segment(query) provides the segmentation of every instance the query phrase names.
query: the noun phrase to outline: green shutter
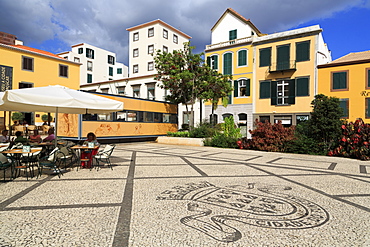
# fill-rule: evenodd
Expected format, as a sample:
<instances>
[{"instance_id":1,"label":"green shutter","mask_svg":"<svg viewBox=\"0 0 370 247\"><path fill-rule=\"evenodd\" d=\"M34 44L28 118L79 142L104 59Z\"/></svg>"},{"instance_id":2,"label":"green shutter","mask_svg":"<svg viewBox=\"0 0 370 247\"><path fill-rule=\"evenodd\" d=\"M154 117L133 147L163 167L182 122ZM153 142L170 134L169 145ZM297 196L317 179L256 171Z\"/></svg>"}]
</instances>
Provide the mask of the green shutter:
<instances>
[{"instance_id":1,"label":"green shutter","mask_svg":"<svg viewBox=\"0 0 370 247\"><path fill-rule=\"evenodd\" d=\"M295 104L295 80L289 80L289 93L288 104Z\"/></svg>"},{"instance_id":2,"label":"green shutter","mask_svg":"<svg viewBox=\"0 0 370 247\"><path fill-rule=\"evenodd\" d=\"M303 41L305 42L296 43L296 62L304 61L308 61L311 59L309 58L310 52L310 41Z\"/></svg>"},{"instance_id":3,"label":"green shutter","mask_svg":"<svg viewBox=\"0 0 370 247\"><path fill-rule=\"evenodd\" d=\"M238 66L243 66L247 65L247 55L246 57L247 52L246 50L242 50L238 52Z\"/></svg>"},{"instance_id":4,"label":"green shutter","mask_svg":"<svg viewBox=\"0 0 370 247\"><path fill-rule=\"evenodd\" d=\"M277 49L277 70L284 70L289 69L290 53L290 45L285 45L281 46L278 46Z\"/></svg>"},{"instance_id":5,"label":"green shutter","mask_svg":"<svg viewBox=\"0 0 370 247\"><path fill-rule=\"evenodd\" d=\"M347 72L335 72L337 73L333 73L333 89L346 89L347 87Z\"/></svg>"},{"instance_id":6,"label":"green shutter","mask_svg":"<svg viewBox=\"0 0 370 247\"><path fill-rule=\"evenodd\" d=\"M92 83L92 74L87 74L87 83Z\"/></svg>"},{"instance_id":7,"label":"green shutter","mask_svg":"<svg viewBox=\"0 0 370 247\"><path fill-rule=\"evenodd\" d=\"M271 105L277 105L277 81L271 81Z\"/></svg>"},{"instance_id":8,"label":"green shutter","mask_svg":"<svg viewBox=\"0 0 370 247\"><path fill-rule=\"evenodd\" d=\"M219 56L215 55L211 58L213 58L214 65L213 63L214 67L215 68L212 68L217 70L218 68L218 57Z\"/></svg>"},{"instance_id":9,"label":"green shutter","mask_svg":"<svg viewBox=\"0 0 370 247\"><path fill-rule=\"evenodd\" d=\"M228 96L228 104L232 104L232 94L231 92ZM232 86L232 81L229 81L231 88Z\"/></svg>"},{"instance_id":10,"label":"green shutter","mask_svg":"<svg viewBox=\"0 0 370 247\"><path fill-rule=\"evenodd\" d=\"M232 40L237 39L237 30L233 30L229 31L229 40Z\"/></svg>"},{"instance_id":11,"label":"green shutter","mask_svg":"<svg viewBox=\"0 0 370 247\"><path fill-rule=\"evenodd\" d=\"M259 59L260 61L259 66L261 67L270 66L271 64L271 46L270 48L266 48L262 49L259 50Z\"/></svg>"},{"instance_id":12,"label":"green shutter","mask_svg":"<svg viewBox=\"0 0 370 247\"><path fill-rule=\"evenodd\" d=\"M238 81L236 80L234 80L234 97L239 97L238 91L239 93Z\"/></svg>"},{"instance_id":13,"label":"green shutter","mask_svg":"<svg viewBox=\"0 0 370 247\"><path fill-rule=\"evenodd\" d=\"M296 96L309 96L309 79L308 77L306 78L297 78L296 81Z\"/></svg>"},{"instance_id":14,"label":"green shutter","mask_svg":"<svg viewBox=\"0 0 370 247\"><path fill-rule=\"evenodd\" d=\"M224 60L223 73L224 75L231 74L232 74L232 55L231 53L227 53L225 54L224 55Z\"/></svg>"},{"instance_id":15,"label":"green shutter","mask_svg":"<svg viewBox=\"0 0 370 247\"><path fill-rule=\"evenodd\" d=\"M367 87L370 87L370 69L368 69L367 72Z\"/></svg>"},{"instance_id":16,"label":"green shutter","mask_svg":"<svg viewBox=\"0 0 370 247\"><path fill-rule=\"evenodd\" d=\"M370 118L370 98L366 98L366 103L365 116L366 118Z\"/></svg>"},{"instance_id":17,"label":"green shutter","mask_svg":"<svg viewBox=\"0 0 370 247\"><path fill-rule=\"evenodd\" d=\"M210 68L211 66L211 56L208 56L207 59L207 64Z\"/></svg>"},{"instance_id":18,"label":"green shutter","mask_svg":"<svg viewBox=\"0 0 370 247\"><path fill-rule=\"evenodd\" d=\"M246 96L250 96L250 79L247 79L246 86Z\"/></svg>"},{"instance_id":19,"label":"green shutter","mask_svg":"<svg viewBox=\"0 0 370 247\"><path fill-rule=\"evenodd\" d=\"M348 110L348 99L344 99L346 100L340 100L340 106L343 110L343 114L342 117L344 118L348 118L349 115Z\"/></svg>"},{"instance_id":20,"label":"green shutter","mask_svg":"<svg viewBox=\"0 0 370 247\"><path fill-rule=\"evenodd\" d=\"M260 99L270 98L270 81L261 81L260 84Z\"/></svg>"}]
</instances>

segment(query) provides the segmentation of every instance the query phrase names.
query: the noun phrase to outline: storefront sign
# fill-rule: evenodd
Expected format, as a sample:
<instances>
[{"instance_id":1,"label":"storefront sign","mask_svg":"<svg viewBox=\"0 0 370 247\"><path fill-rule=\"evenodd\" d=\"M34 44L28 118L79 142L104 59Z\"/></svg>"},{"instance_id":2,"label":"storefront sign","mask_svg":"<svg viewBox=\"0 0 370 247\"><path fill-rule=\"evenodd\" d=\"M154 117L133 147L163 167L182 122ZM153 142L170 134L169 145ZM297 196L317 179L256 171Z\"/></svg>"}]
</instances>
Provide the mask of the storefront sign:
<instances>
[{"instance_id":1,"label":"storefront sign","mask_svg":"<svg viewBox=\"0 0 370 247\"><path fill-rule=\"evenodd\" d=\"M366 97L370 96L370 92L364 91L363 91L359 94L362 94L360 95Z\"/></svg>"},{"instance_id":2,"label":"storefront sign","mask_svg":"<svg viewBox=\"0 0 370 247\"><path fill-rule=\"evenodd\" d=\"M12 89L12 72L13 68L11 67L0 65L0 91L3 92L7 90Z\"/></svg>"}]
</instances>

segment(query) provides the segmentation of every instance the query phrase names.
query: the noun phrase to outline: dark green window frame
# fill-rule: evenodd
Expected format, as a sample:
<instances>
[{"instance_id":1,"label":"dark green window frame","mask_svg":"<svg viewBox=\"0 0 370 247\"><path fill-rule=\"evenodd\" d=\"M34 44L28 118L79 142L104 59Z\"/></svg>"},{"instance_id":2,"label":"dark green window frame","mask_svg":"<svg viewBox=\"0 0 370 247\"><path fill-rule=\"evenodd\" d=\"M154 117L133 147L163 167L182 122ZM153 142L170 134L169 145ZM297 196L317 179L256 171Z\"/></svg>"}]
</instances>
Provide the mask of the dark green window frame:
<instances>
[{"instance_id":1,"label":"dark green window frame","mask_svg":"<svg viewBox=\"0 0 370 247\"><path fill-rule=\"evenodd\" d=\"M109 76L113 76L113 67L109 67Z\"/></svg>"},{"instance_id":2,"label":"dark green window frame","mask_svg":"<svg viewBox=\"0 0 370 247\"><path fill-rule=\"evenodd\" d=\"M117 74L122 74L122 68L117 68Z\"/></svg>"},{"instance_id":3,"label":"dark green window frame","mask_svg":"<svg viewBox=\"0 0 370 247\"><path fill-rule=\"evenodd\" d=\"M339 106L343 109L343 113L342 118L349 118L349 99L340 99L339 103L341 104Z\"/></svg>"},{"instance_id":4,"label":"dark green window frame","mask_svg":"<svg viewBox=\"0 0 370 247\"><path fill-rule=\"evenodd\" d=\"M310 41L302 41L304 42L300 42L296 43L296 62L309 61L310 59Z\"/></svg>"},{"instance_id":5,"label":"dark green window frame","mask_svg":"<svg viewBox=\"0 0 370 247\"><path fill-rule=\"evenodd\" d=\"M92 83L92 74L87 74L87 83Z\"/></svg>"},{"instance_id":6,"label":"dark green window frame","mask_svg":"<svg viewBox=\"0 0 370 247\"><path fill-rule=\"evenodd\" d=\"M240 50L238 53L238 66L246 66L247 64L247 50Z\"/></svg>"},{"instance_id":7,"label":"dark green window frame","mask_svg":"<svg viewBox=\"0 0 370 247\"><path fill-rule=\"evenodd\" d=\"M210 68L213 69L217 70L218 68L218 55L211 55L213 56L208 56L207 59L207 63Z\"/></svg>"},{"instance_id":8,"label":"dark green window frame","mask_svg":"<svg viewBox=\"0 0 370 247\"><path fill-rule=\"evenodd\" d=\"M367 68L366 71L366 82L367 80L366 88L369 89L370 89L370 68Z\"/></svg>"},{"instance_id":9,"label":"dark green window frame","mask_svg":"<svg viewBox=\"0 0 370 247\"><path fill-rule=\"evenodd\" d=\"M260 99L266 99L270 98L271 94L271 81L261 81L260 84Z\"/></svg>"},{"instance_id":10,"label":"dark green window frame","mask_svg":"<svg viewBox=\"0 0 370 247\"><path fill-rule=\"evenodd\" d=\"M225 75L232 74L232 53L225 53L223 56L223 74Z\"/></svg>"},{"instance_id":11,"label":"dark green window frame","mask_svg":"<svg viewBox=\"0 0 370 247\"><path fill-rule=\"evenodd\" d=\"M229 40L232 40L237 39L237 30L236 29L234 30L230 30L229 33Z\"/></svg>"},{"instance_id":12,"label":"dark green window frame","mask_svg":"<svg viewBox=\"0 0 370 247\"><path fill-rule=\"evenodd\" d=\"M365 117L366 119L370 119L370 98L365 98Z\"/></svg>"},{"instance_id":13,"label":"dark green window frame","mask_svg":"<svg viewBox=\"0 0 370 247\"><path fill-rule=\"evenodd\" d=\"M309 77L302 77L300 78L296 78L296 96L309 96Z\"/></svg>"},{"instance_id":14,"label":"dark green window frame","mask_svg":"<svg viewBox=\"0 0 370 247\"><path fill-rule=\"evenodd\" d=\"M277 70L286 70L290 68L290 44L286 44L286 45L277 46Z\"/></svg>"},{"instance_id":15,"label":"dark green window frame","mask_svg":"<svg viewBox=\"0 0 370 247\"><path fill-rule=\"evenodd\" d=\"M270 66L271 64L271 47L267 48L264 48L259 50L259 67L263 67Z\"/></svg>"},{"instance_id":16,"label":"dark green window frame","mask_svg":"<svg viewBox=\"0 0 370 247\"><path fill-rule=\"evenodd\" d=\"M339 71L335 72L332 72L332 91L335 91L348 90L348 71Z\"/></svg>"}]
</instances>

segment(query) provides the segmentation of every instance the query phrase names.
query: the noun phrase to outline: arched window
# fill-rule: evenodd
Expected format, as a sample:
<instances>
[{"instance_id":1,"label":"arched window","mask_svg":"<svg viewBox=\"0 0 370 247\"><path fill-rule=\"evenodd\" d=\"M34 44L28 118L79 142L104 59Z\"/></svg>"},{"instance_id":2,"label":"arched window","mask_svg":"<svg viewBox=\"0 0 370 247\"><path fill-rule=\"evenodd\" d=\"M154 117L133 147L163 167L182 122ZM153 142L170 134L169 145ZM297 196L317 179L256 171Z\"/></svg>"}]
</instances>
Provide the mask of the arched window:
<instances>
[{"instance_id":1,"label":"arched window","mask_svg":"<svg viewBox=\"0 0 370 247\"><path fill-rule=\"evenodd\" d=\"M228 113L222 115L223 119L224 121L225 119L225 118L233 116L232 114Z\"/></svg>"}]
</instances>

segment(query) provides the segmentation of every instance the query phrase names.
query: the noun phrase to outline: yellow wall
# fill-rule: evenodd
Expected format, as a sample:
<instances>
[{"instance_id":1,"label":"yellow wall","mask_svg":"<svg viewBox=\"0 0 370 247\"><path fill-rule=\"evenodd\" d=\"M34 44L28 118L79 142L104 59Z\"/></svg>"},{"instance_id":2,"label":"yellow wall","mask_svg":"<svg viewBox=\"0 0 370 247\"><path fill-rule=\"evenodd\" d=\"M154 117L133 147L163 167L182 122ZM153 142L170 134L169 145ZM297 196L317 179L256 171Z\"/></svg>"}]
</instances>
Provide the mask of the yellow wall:
<instances>
[{"instance_id":1,"label":"yellow wall","mask_svg":"<svg viewBox=\"0 0 370 247\"><path fill-rule=\"evenodd\" d=\"M208 52L206 53L206 57L214 55L218 55L218 72L223 74L223 56L225 53L232 52L232 63L233 67L232 72L233 75L232 80L246 79L250 79L250 97L234 97L232 102L235 104L252 104L253 80L253 48L249 45L245 45L243 46L239 46L226 49ZM248 61L247 66L242 66L238 67L238 51L243 49L247 50ZM207 101L206 105L211 105ZM234 84L232 81L232 85L234 88Z\"/></svg>"},{"instance_id":2,"label":"yellow wall","mask_svg":"<svg viewBox=\"0 0 370 247\"><path fill-rule=\"evenodd\" d=\"M344 65L331 67L318 68L318 72L319 78L318 89L319 93L329 96L336 97L340 99L349 99L349 114L348 121L354 121L358 118L362 118L365 122L370 123L370 118L366 119L365 113L366 109L365 110L366 104L365 99L370 97L370 90L367 86L367 80L370 80L367 77L367 70L370 69L370 62L365 63ZM347 83L348 90L340 91L332 91L332 73L340 71L347 71L348 82Z\"/></svg>"},{"instance_id":3,"label":"yellow wall","mask_svg":"<svg viewBox=\"0 0 370 247\"><path fill-rule=\"evenodd\" d=\"M274 111L276 114L283 113L294 113L311 112L312 109L310 104L315 94L314 82L315 78L315 49L315 36L310 36L304 37L280 41L273 42L255 46L256 58L256 81L255 88L256 86L255 113L258 114L272 114ZM271 105L271 99L259 99L260 91L260 82L265 80L290 79L294 79L298 77L306 77L310 76L309 92L309 96L295 97L295 104L284 106ZM290 60L296 60L296 43L310 40L310 61L296 62L296 70L294 71L273 72L269 73L268 71L269 67L259 67L259 50L265 48L271 47L271 65L277 62L277 46L290 44Z\"/></svg>"},{"instance_id":4,"label":"yellow wall","mask_svg":"<svg viewBox=\"0 0 370 247\"><path fill-rule=\"evenodd\" d=\"M72 89L79 89L80 81L80 65L66 60L65 61L29 52L6 48L7 47L0 47L0 65L11 67L13 68L12 81L12 89L18 89L20 81L21 82L33 83L33 87L40 87L52 85L60 85L68 87ZM22 70L22 56L25 56L33 58L33 63L34 67L33 71ZM59 64L68 66L68 78L62 77L59 76ZM41 116L45 114L36 112L34 120L36 122L42 122ZM38 114L40 117L36 117Z\"/></svg>"}]
</instances>

